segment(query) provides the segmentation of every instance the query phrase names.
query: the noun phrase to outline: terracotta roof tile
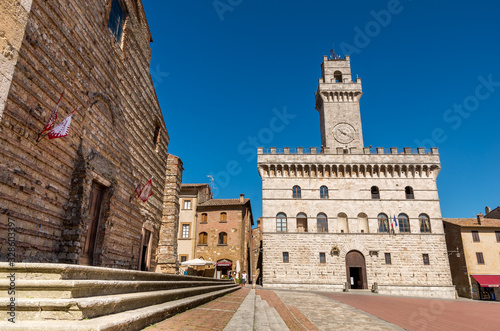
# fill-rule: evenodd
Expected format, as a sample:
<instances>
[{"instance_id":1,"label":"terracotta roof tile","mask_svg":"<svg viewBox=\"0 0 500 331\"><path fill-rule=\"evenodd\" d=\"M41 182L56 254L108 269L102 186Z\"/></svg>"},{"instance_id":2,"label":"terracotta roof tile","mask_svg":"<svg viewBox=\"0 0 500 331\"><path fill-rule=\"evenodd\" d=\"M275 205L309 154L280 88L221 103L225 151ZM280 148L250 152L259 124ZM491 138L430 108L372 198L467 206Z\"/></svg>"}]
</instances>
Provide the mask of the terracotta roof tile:
<instances>
[{"instance_id":1,"label":"terracotta roof tile","mask_svg":"<svg viewBox=\"0 0 500 331\"><path fill-rule=\"evenodd\" d=\"M214 199L208 200L198 205L203 207L208 206L220 206L239 205L243 205L250 201L250 199L246 198L248 199L244 199L244 203L240 202L240 199Z\"/></svg>"},{"instance_id":2,"label":"terracotta roof tile","mask_svg":"<svg viewBox=\"0 0 500 331\"><path fill-rule=\"evenodd\" d=\"M185 188L194 187L200 187L207 186L210 184L205 184L189 183L183 183L182 182L181 187Z\"/></svg>"},{"instance_id":3,"label":"terracotta roof tile","mask_svg":"<svg viewBox=\"0 0 500 331\"><path fill-rule=\"evenodd\" d=\"M478 223L477 218L443 218L443 221L447 222L463 227L500 227L500 219L484 218L482 219L481 224L480 226Z\"/></svg>"}]
</instances>

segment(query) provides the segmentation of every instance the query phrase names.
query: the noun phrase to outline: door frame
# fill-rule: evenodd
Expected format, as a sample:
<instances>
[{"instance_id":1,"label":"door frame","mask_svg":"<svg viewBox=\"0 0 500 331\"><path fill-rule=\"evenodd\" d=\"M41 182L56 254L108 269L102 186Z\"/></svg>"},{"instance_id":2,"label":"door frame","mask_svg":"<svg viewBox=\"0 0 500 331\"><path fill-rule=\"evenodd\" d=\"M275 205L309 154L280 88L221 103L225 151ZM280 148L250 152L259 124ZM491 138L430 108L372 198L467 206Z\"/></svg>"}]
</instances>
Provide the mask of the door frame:
<instances>
[{"instance_id":1,"label":"door frame","mask_svg":"<svg viewBox=\"0 0 500 331\"><path fill-rule=\"evenodd\" d=\"M346 276L349 290L351 288L350 275L350 268L361 268L362 289L368 289L367 277L366 266L366 260L364 256L360 251L356 250L351 250L346 254L345 258L346 272Z\"/></svg>"}]
</instances>

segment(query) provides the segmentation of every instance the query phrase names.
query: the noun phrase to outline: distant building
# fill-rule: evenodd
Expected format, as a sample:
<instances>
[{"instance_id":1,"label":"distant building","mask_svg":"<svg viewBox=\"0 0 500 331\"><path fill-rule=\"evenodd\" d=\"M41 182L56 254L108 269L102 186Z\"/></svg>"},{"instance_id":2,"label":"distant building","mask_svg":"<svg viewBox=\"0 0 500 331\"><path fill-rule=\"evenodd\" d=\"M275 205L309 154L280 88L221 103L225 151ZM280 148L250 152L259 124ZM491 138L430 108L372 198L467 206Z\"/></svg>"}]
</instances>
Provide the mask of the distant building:
<instances>
[{"instance_id":1,"label":"distant building","mask_svg":"<svg viewBox=\"0 0 500 331\"><path fill-rule=\"evenodd\" d=\"M455 292L451 279L436 180L441 167L438 149L410 148L373 148L364 146L359 102L362 95L361 78L352 79L350 58L329 58L325 56L321 68L321 75L315 97L316 109L319 113L321 148L258 148L258 170L262 179L263 265L263 285L271 287L336 291L372 288L384 294L455 298ZM391 129L382 124L368 123L379 127L380 134L392 134Z\"/></svg>"},{"instance_id":2,"label":"distant building","mask_svg":"<svg viewBox=\"0 0 500 331\"><path fill-rule=\"evenodd\" d=\"M197 211L197 226L196 249L195 257L215 262L216 266L215 277L222 278L239 269L240 273L246 271L249 276L251 228L254 223L250 201L241 194L239 199L211 199L198 204Z\"/></svg>"},{"instance_id":3,"label":"distant building","mask_svg":"<svg viewBox=\"0 0 500 331\"><path fill-rule=\"evenodd\" d=\"M478 214L476 218L444 218L443 220L450 265L452 278L459 296L476 299L495 300L500 302L500 206L491 212L487 206L486 215Z\"/></svg>"},{"instance_id":4,"label":"distant building","mask_svg":"<svg viewBox=\"0 0 500 331\"><path fill-rule=\"evenodd\" d=\"M262 249L262 217L257 219L257 227L252 228L252 273L251 272L252 280L256 279L257 284L262 284L262 258L263 254Z\"/></svg>"},{"instance_id":5,"label":"distant building","mask_svg":"<svg viewBox=\"0 0 500 331\"><path fill-rule=\"evenodd\" d=\"M150 73L152 37L141 1L55 1L12 0L0 2L0 130L0 232L5 233L11 218L16 226L16 261L79 264L127 269L156 270L159 247L161 247L162 272L175 272L177 264L176 247L176 208L182 168L180 160L168 154L169 138ZM45 138L37 143L38 134L42 131L63 91L56 126L75 108L68 137L50 140ZM143 185L152 177L152 196L144 203L138 200L134 191L142 177ZM0 261L7 261L7 235L0 237Z\"/></svg>"},{"instance_id":6,"label":"distant building","mask_svg":"<svg viewBox=\"0 0 500 331\"><path fill-rule=\"evenodd\" d=\"M194 259L196 250L197 220L197 206L211 198L211 192L208 184L182 184L179 197L180 205L178 240L178 259L180 263L185 261Z\"/></svg>"}]
</instances>

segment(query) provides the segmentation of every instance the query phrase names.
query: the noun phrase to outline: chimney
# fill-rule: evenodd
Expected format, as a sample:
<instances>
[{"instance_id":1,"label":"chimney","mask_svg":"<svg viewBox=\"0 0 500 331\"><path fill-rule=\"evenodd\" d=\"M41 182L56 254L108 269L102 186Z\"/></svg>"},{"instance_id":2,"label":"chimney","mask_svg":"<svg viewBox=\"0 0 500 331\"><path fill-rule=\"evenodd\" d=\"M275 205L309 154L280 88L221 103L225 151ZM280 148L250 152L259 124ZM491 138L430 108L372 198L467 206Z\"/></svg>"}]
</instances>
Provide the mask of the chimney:
<instances>
[{"instance_id":1,"label":"chimney","mask_svg":"<svg viewBox=\"0 0 500 331\"><path fill-rule=\"evenodd\" d=\"M244 203L245 199L245 195L244 194L240 194L240 203Z\"/></svg>"},{"instance_id":2,"label":"chimney","mask_svg":"<svg viewBox=\"0 0 500 331\"><path fill-rule=\"evenodd\" d=\"M480 212L477 216L477 220L479 225L481 225L481 221L483 220L483 216L485 216L481 213Z\"/></svg>"},{"instance_id":3,"label":"chimney","mask_svg":"<svg viewBox=\"0 0 500 331\"><path fill-rule=\"evenodd\" d=\"M491 212L491 211L490 207L486 206L485 209L485 215Z\"/></svg>"}]
</instances>

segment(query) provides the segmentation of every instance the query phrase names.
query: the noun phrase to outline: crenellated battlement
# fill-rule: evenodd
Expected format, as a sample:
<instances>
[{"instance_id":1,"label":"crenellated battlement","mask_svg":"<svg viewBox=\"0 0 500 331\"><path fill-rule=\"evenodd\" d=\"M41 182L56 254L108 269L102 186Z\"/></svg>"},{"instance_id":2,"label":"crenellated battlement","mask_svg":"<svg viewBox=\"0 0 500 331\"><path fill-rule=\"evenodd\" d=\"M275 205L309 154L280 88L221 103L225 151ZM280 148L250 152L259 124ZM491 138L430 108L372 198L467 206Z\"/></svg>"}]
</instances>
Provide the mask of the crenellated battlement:
<instances>
[{"instance_id":1,"label":"crenellated battlement","mask_svg":"<svg viewBox=\"0 0 500 331\"><path fill-rule=\"evenodd\" d=\"M308 148L300 147L293 148L287 147L280 148L274 147L267 148L257 147L257 155L272 154L281 154L285 155L290 154L311 154L315 155L320 154L372 154L409 155L439 155L438 148L430 148L430 149L422 147L415 148L407 147L402 148L394 147L389 148L377 147L366 147L362 149L352 147L347 149L340 147L334 149L329 148L313 147Z\"/></svg>"}]
</instances>

